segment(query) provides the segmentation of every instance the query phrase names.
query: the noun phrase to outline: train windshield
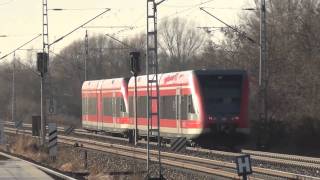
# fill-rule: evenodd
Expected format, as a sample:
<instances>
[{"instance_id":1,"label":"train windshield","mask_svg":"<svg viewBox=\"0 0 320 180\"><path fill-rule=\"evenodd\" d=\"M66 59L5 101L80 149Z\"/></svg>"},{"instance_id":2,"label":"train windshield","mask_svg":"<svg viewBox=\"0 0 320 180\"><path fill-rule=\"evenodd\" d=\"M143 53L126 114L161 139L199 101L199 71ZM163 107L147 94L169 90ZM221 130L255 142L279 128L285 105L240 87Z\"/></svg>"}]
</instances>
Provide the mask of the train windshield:
<instances>
[{"instance_id":1,"label":"train windshield","mask_svg":"<svg viewBox=\"0 0 320 180\"><path fill-rule=\"evenodd\" d=\"M198 79L200 83L200 86L202 91L205 109L208 114L217 117L224 117L235 116L239 115L240 111L241 94L242 86L242 75L198 75Z\"/></svg>"}]
</instances>

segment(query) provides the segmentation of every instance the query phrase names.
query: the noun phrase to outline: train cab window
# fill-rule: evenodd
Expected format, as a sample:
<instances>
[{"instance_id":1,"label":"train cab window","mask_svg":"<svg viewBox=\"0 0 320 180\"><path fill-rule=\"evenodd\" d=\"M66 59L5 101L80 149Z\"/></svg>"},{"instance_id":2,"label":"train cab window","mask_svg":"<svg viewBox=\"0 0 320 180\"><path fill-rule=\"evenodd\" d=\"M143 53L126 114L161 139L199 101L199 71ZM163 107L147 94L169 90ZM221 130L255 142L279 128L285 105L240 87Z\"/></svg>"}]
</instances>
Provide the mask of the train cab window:
<instances>
[{"instance_id":1,"label":"train cab window","mask_svg":"<svg viewBox=\"0 0 320 180\"><path fill-rule=\"evenodd\" d=\"M204 99L204 103L205 111L216 116L226 116L230 115L239 114L241 109L240 108L241 103L242 85L243 74L220 75L216 75L212 74L212 75L198 75L199 82L202 92Z\"/></svg>"},{"instance_id":2,"label":"train cab window","mask_svg":"<svg viewBox=\"0 0 320 180\"><path fill-rule=\"evenodd\" d=\"M103 114L106 115L111 116L112 114L112 99L110 98L105 98L107 97L103 98Z\"/></svg>"},{"instance_id":3,"label":"train cab window","mask_svg":"<svg viewBox=\"0 0 320 180\"><path fill-rule=\"evenodd\" d=\"M193 96L189 95L187 100L188 108L188 113L195 113L194 107L192 99L192 97Z\"/></svg>"}]
</instances>

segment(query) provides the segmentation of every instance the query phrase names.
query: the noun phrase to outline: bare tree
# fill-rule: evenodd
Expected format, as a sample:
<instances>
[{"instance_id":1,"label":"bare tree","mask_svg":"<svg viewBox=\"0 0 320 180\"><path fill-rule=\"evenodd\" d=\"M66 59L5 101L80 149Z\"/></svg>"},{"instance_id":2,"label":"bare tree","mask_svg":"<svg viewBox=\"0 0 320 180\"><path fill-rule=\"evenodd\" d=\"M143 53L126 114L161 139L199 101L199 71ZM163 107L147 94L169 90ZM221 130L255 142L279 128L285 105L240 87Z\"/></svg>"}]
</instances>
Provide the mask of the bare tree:
<instances>
[{"instance_id":1,"label":"bare tree","mask_svg":"<svg viewBox=\"0 0 320 180\"><path fill-rule=\"evenodd\" d=\"M203 44L206 38L206 34L202 31L197 29L196 28L194 23L178 17L172 19L166 18L161 21L159 28L159 42L161 58L160 59L165 66L162 68L170 71L175 70L184 69L193 56L197 55L199 50Z\"/></svg>"}]
</instances>

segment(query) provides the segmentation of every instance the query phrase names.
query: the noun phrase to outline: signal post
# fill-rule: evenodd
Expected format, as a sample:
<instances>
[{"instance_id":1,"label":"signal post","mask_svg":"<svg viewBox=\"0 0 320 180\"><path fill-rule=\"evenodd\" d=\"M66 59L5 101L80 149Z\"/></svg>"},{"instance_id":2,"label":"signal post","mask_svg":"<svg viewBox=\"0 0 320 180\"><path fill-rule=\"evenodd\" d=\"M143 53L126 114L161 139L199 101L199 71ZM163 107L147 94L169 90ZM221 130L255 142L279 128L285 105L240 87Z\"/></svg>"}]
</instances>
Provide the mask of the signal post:
<instances>
[{"instance_id":1,"label":"signal post","mask_svg":"<svg viewBox=\"0 0 320 180\"><path fill-rule=\"evenodd\" d=\"M138 127L137 110L137 76L140 72L140 61L139 56L140 58L140 52L137 52L133 51L135 52L130 52L130 70L132 74L134 77L134 113L135 125L134 138L135 136L134 142L136 146L138 142Z\"/></svg>"}]
</instances>

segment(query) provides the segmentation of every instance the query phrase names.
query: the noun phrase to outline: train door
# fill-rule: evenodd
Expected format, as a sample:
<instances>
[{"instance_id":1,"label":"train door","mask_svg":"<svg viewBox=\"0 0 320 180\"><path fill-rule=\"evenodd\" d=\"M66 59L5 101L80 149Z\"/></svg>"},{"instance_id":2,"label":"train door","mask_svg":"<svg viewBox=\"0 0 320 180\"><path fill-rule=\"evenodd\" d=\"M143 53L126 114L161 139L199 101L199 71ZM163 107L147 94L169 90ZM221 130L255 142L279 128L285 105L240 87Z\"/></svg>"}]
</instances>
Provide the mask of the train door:
<instances>
[{"instance_id":1,"label":"train door","mask_svg":"<svg viewBox=\"0 0 320 180\"><path fill-rule=\"evenodd\" d=\"M89 97L88 99L87 93L86 95L83 91L82 96L82 119L83 117L82 122L82 127L87 128L89 128L90 124L87 122L89 122L88 113L89 107L88 109L89 105L88 107L88 101Z\"/></svg>"},{"instance_id":2,"label":"train door","mask_svg":"<svg viewBox=\"0 0 320 180\"><path fill-rule=\"evenodd\" d=\"M176 105L176 121L177 133L180 134L181 134L182 130L181 132L181 88L177 88L176 91L176 101L175 99Z\"/></svg>"},{"instance_id":3,"label":"train door","mask_svg":"<svg viewBox=\"0 0 320 180\"><path fill-rule=\"evenodd\" d=\"M118 116L117 118L118 114L117 116L118 112L118 104L116 94L117 93L113 92L112 99L112 114L113 124L113 128L118 128L120 125L118 121Z\"/></svg>"},{"instance_id":4,"label":"train door","mask_svg":"<svg viewBox=\"0 0 320 180\"><path fill-rule=\"evenodd\" d=\"M97 86L97 103L96 101L97 105L96 107L97 111L97 129L102 130L103 128L103 117L102 112L103 114L102 109L102 81L99 81L98 85Z\"/></svg>"}]
</instances>

